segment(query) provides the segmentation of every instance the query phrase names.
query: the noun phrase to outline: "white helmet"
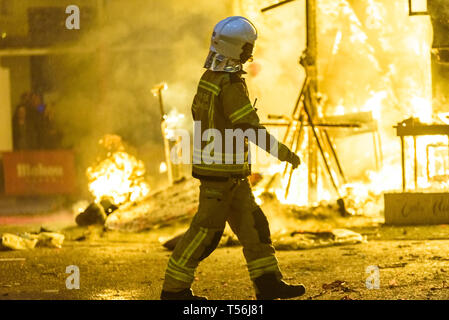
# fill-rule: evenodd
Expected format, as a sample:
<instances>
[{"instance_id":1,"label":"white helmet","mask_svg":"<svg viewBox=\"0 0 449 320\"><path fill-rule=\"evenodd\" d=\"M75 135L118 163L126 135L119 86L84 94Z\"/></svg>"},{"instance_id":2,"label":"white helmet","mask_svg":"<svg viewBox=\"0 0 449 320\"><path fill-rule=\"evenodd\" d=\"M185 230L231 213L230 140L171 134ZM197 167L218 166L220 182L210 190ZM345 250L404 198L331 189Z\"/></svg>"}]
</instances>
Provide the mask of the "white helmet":
<instances>
[{"instance_id":1,"label":"white helmet","mask_svg":"<svg viewBox=\"0 0 449 320\"><path fill-rule=\"evenodd\" d=\"M232 16L221 21L215 26L212 37L210 50L218 54L230 59L240 60L244 45L249 44L252 48L258 36L255 26L246 18L239 16Z\"/></svg>"}]
</instances>

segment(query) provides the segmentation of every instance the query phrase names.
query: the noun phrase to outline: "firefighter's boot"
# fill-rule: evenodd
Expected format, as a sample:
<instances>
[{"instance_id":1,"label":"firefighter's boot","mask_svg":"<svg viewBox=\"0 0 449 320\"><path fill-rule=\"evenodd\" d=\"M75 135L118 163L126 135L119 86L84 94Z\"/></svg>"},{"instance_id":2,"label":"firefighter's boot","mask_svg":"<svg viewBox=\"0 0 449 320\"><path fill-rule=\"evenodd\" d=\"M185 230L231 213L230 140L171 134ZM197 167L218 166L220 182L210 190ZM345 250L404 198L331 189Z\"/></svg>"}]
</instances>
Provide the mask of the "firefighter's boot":
<instances>
[{"instance_id":1,"label":"firefighter's boot","mask_svg":"<svg viewBox=\"0 0 449 320\"><path fill-rule=\"evenodd\" d=\"M288 299L301 296L305 293L305 288L302 284L296 285L290 285L279 279L278 278L275 273L266 273L259 277L254 279L254 281L256 292L256 299L261 300Z\"/></svg>"},{"instance_id":2,"label":"firefighter's boot","mask_svg":"<svg viewBox=\"0 0 449 320\"><path fill-rule=\"evenodd\" d=\"M194 295L191 289L189 288L178 292L174 292L162 291L161 294L160 299L163 300L207 300L207 298L206 297L198 296Z\"/></svg>"}]
</instances>

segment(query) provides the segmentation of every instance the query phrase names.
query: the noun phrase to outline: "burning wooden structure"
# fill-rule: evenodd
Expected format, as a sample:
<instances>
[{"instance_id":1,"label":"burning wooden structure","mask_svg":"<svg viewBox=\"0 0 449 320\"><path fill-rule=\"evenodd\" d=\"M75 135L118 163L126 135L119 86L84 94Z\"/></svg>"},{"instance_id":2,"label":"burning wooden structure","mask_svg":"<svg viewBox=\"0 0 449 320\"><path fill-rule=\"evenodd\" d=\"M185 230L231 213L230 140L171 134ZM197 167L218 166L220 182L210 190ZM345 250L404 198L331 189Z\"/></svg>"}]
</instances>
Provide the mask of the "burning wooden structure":
<instances>
[{"instance_id":1,"label":"burning wooden structure","mask_svg":"<svg viewBox=\"0 0 449 320\"><path fill-rule=\"evenodd\" d=\"M321 177L316 171L324 173L318 198L323 199L324 180L330 182L325 190L333 190L324 198L345 197L348 188L359 190L361 196L368 189L378 194L401 189L401 163L404 170L402 181L404 192L406 176L406 156L415 155L413 171L416 191L427 192L434 190L444 191L446 186L447 142L444 130L447 121L441 112L441 105L445 100L436 88L447 84L436 72L435 62L440 70L444 67L445 46L442 35L447 27L447 7L442 1L408 1L394 4L386 1L337 1L333 3L318 1L301 1L305 5L306 19L306 48L300 62L307 73L291 116L271 115L265 124L285 128L284 141L305 157L309 168L299 179L303 182L307 174L308 186L308 201L310 205L315 191L312 180ZM358 107L342 101L332 105L330 88L325 77L333 78L333 86L338 79L335 73L339 53L345 50L343 40L355 44L359 43L367 49L367 56L381 75L378 80L388 79L387 90L356 92L350 93L366 100ZM350 163L341 137L350 137L368 132L372 133L371 148L374 152L370 153L375 162L375 170L365 170L366 181L358 183L352 173L354 165L362 161L356 158L361 152L366 153L369 149L366 140ZM433 137L422 137L410 148L403 145L402 160L399 145L388 126L408 116L417 118L426 132L412 133L415 137L431 130ZM283 173L283 190L276 193L282 201L302 203L294 194L298 192L297 181L287 168L278 167L270 171ZM272 3L267 2L261 13L266 15L264 22L279 15L285 16L287 9L282 12L282 8L295 5L300 6L299 1L283 1ZM326 38L322 29L335 30L330 54L320 51ZM420 79L404 72L401 80L396 78L400 73L399 69L410 63L415 58L413 73L421 74ZM423 30L434 30L434 39L428 36L432 33L406 34L420 24ZM400 19L408 25L396 30L392 17L402 15ZM360 114L366 111L372 119L355 119L351 114ZM397 135L403 137L408 129L401 124L397 129ZM316 20L320 20L325 15L330 21L317 25ZM254 6L249 4L245 7L256 16ZM345 91L355 90L348 80ZM394 56L393 52L406 54L409 49L409 56ZM354 79L358 76L353 66L346 71L353 71ZM400 40L405 45L404 50L399 48ZM352 56L347 50L343 59ZM339 116L341 121L335 122L335 116ZM421 82L421 90L415 85ZM300 191L305 192L303 183ZM391 41L397 37L396 43Z\"/></svg>"}]
</instances>

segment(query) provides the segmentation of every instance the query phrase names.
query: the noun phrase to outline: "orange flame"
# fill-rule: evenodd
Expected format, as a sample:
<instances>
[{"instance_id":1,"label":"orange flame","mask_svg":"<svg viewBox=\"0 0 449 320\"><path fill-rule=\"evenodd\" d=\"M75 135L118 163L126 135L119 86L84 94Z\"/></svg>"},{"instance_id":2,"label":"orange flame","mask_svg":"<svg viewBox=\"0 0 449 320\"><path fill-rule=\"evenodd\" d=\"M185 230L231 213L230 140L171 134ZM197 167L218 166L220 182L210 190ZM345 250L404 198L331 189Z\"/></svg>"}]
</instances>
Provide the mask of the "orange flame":
<instances>
[{"instance_id":1,"label":"orange flame","mask_svg":"<svg viewBox=\"0 0 449 320\"><path fill-rule=\"evenodd\" d=\"M108 153L105 159L92 166L87 169L86 174L89 182L88 184L89 190L94 196L96 203L106 198L111 198L115 204L122 204L128 202L134 202L140 200L148 195L150 190L149 185L144 181L145 169L144 163L133 156L125 152L119 136L106 136L105 139L100 140L100 143L108 149L116 149Z\"/></svg>"}]
</instances>

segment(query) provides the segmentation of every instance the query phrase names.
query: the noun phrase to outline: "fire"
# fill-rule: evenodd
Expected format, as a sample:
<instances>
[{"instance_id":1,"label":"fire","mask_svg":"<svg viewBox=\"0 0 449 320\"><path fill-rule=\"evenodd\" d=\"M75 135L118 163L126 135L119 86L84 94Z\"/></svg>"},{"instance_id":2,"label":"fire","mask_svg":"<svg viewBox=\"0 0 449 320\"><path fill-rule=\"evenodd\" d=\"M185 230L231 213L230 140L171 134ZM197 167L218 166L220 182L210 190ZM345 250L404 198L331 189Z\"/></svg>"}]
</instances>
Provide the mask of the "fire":
<instances>
[{"instance_id":1,"label":"fire","mask_svg":"<svg viewBox=\"0 0 449 320\"><path fill-rule=\"evenodd\" d=\"M86 172L89 190L97 202L109 197L115 204L123 204L127 202L134 202L140 200L148 195L150 190L149 185L144 181L145 169L144 163L133 156L124 151L124 147L119 136L108 135L98 143L109 150L105 159L88 168Z\"/></svg>"},{"instance_id":2,"label":"fire","mask_svg":"<svg viewBox=\"0 0 449 320\"><path fill-rule=\"evenodd\" d=\"M416 117L417 118L423 123L431 123L432 121L432 103L430 100L420 97L416 97L415 95L410 101L410 108L412 112L412 116Z\"/></svg>"},{"instance_id":3,"label":"fire","mask_svg":"<svg viewBox=\"0 0 449 320\"><path fill-rule=\"evenodd\" d=\"M166 138L170 140L174 138L175 136L174 131L184 126L185 126L185 115L181 113L179 113L176 109L172 109L168 114L164 115L165 124L166 124L165 130L165 134Z\"/></svg>"},{"instance_id":4,"label":"fire","mask_svg":"<svg viewBox=\"0 0 449 320\"><path fill-rule=\"evenodd\" d=\"M317 6L319 72L322 77L318 86L326 98L327 105L319 106L319 114L344 116L351 113L372 112L373 119L377 121L382 160L373 165L374 155L366 165L361 164L359 175L349 178L350 184L340 186L340 195L351 200L355 206L372 197L378 199L385 191L402 190L400 141L392 127L406 118L413 117L424 123L433 123L430 51L432 34L428 17L409 17L407 0L396 1L382 0L363 0L356 6L352 0L319 0ZM264 106L289 105L296 98L298 83L302 82L301 76L292 68L301 50L299 30L304 30L305 24L300 24L304 8L302 2L292 2L264 14L260 13L260 9L276 1L234 0L236 13L252 18L260 30L261 37L257 42L255 58L263 70L257 77L249 78L250 91L255 93ZM254 193L258 202L262 202L264 192L272 193L284 204L308 205L307 188L308 179L307 164L307 143L298 148L305 164L296 169L289 180L289 169L283 178L284 165L277 162L256 168L268 176L278 175L277 184L256 186ZM417 137L418 190L445 185L442 180L449 170L449 164L445 164L443 154L448 151L442 145L447 145L447 137ZM406 161L407 187L414 188L414 147L412 138L406 138ZM325 174L320 174L318 189L318 201L335 199L336 195ZM351 170L351 161L358 160L337 147L337 152L345 170ZM371 132L359 139L366 139L366 148L372 148L373 138ZM289 113L291 109L267 110L260 113ZM319 172L325 172L321 158ZM288 185L289 191L287 198L285 190ZM340 138L334 138L337 146ZM290 34L299 34L292 38Z\"/></svg>"},{"instance_id":5,"label":"fire","mask_svg":"<svg viewBox=\"0 0 449 320\"><path fill-rule=\"evenodd\" d=\"M371 92L371 98L369 98L365 104L361 109L363 111L371 111L374 119L379 120L381 119L381 114L383 106L383 100L387 97L388 93L385 91L381 91L379 92Z\"/></svg>"},{"instance_id":6,"label":"fire","mask_svg":"<svg viewBox=\"0 0 449 320\"><path fill-rule=\"evenodd\" d=\"M290 183L289 192L286 198L286 190L288 185L289 175L288 173L283 177L281 176L286 164L278 163L280 164L274 164L268 167L264 172L269 178L269 183L257 185L253 190L253 194L256 200L259 205L263 203L263 194L266 192L275 195L278 200L283 204L293 204L301 206L307 205L307 188L304 187L303 181L307 181L307 169L305 166L301 166L292 173L292 177Z\"/></svg>"}]
</instances>

